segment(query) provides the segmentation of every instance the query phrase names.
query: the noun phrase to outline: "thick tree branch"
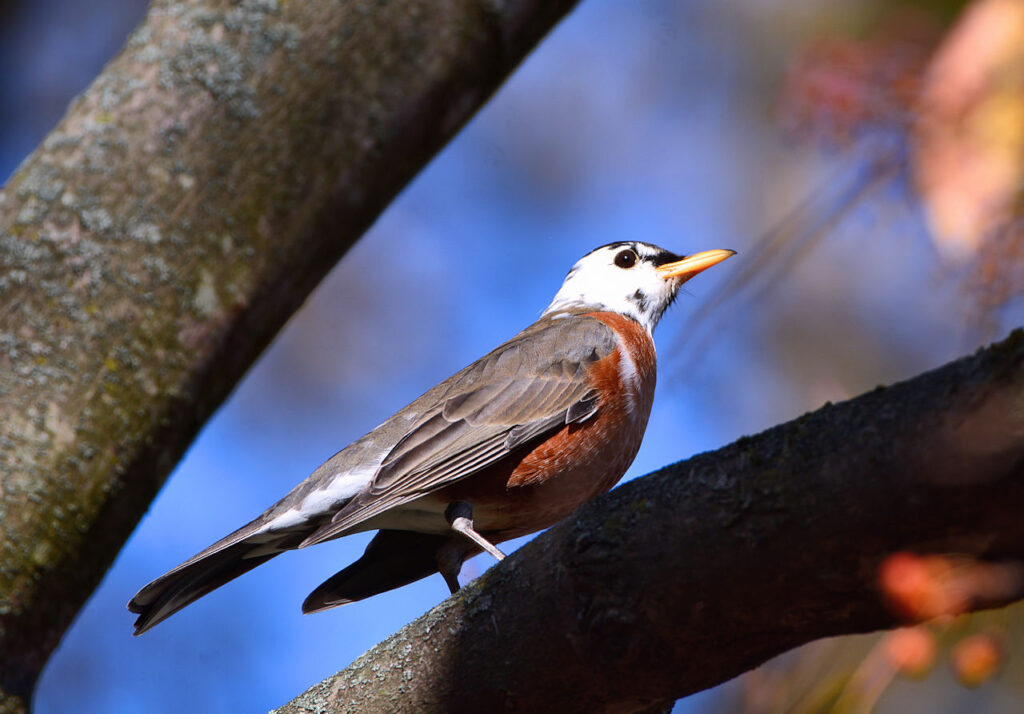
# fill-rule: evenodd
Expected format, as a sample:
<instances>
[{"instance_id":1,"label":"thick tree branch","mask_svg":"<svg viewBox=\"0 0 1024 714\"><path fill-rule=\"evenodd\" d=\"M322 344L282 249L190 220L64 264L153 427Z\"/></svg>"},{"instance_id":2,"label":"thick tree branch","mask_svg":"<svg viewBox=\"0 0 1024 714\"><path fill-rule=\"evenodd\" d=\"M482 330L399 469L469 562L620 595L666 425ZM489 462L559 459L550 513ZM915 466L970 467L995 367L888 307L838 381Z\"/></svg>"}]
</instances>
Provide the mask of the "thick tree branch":
<instances>
[{"instance_id":1,"label":"thick tree branch","mask_svg":"<svg viewBox=\"0 0 1024 714\"><path fill-rule=\"evenodd\" d=\"M451 137L574 2L570 0L392 0L388 2L154 0L145 23L0 193L0 544L0 711L23 710L40 669L199 427L308 292L421 166Z\"/></svg>"},{"instance_id":2,"label":"thick tree branch","mask_svg":"<svg viewBox=\"0 0 1024 714\"><path fill-rule=\"evenodd\" d=\"M279 710L283 714L332 711L389 712L538 711L624 712L655 710L678 698L724 681L792 647L820 637L891 627L897 620L884 605L877 584L878 565L893 551L953 552L994 561L1024 559L1024 333L1018 330L1002 343L904 383L874 391L628 483L580 509L573 518L543 534L470 585L333 676ZM1016 583L996 602L974 602L973 607L990 606L1024 596Z\"/></svg>"}]
</instances>

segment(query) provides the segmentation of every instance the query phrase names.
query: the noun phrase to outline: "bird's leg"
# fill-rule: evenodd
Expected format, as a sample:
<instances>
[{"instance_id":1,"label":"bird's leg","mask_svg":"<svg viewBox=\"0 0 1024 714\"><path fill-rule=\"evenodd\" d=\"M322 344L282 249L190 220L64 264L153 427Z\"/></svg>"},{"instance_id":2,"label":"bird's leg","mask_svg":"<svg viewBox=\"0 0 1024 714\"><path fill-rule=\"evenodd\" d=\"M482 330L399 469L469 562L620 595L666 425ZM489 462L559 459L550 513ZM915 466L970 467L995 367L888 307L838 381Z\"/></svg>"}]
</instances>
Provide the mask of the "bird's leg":
<instances>
[{"instance_id":1,"label":"bird's leg","mask_svg":"<svg viewBox=\"0 0 1024 714\"><path fill-rule=\"evenodd\" d=\"M452 529L460 533L475 543L499 561L505 559L505 554L474 529L472 517L473 509L471 503L464 501L454 501L445 509L445 517Z\"/></svg>"},{"instance_id":2,"label":"bird's leg","mask_svg":"<svg viewBox=\"0 0 1024 714\"><path fill-rule=\"evenodd\" d=\"M460 586L458 578L464 559L464 547L457 547L454 542L449 541L438 550L436 558L438 564L439 570L450 590L451 594L454 594L460 590Z\"/></svg>"}]
</instances>

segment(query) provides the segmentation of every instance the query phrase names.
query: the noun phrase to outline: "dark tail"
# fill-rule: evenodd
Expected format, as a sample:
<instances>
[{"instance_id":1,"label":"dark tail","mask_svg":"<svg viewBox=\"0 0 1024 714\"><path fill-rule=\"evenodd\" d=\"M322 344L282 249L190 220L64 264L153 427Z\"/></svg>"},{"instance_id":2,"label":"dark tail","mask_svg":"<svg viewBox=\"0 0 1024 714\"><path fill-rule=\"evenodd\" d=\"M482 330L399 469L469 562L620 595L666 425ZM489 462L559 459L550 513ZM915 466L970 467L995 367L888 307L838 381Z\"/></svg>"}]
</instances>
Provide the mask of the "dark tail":
<instances>
[{"instance_id":1,"label":"dark tail","mask_svg":"<svg viewBox=\"0 0 1024 714\"><path fill-rule=\"evenodd\" d=\"M316 612L363 599L410 583L438 572L437 552L452 536L436 535L394 530L380 530L370 542L361 558L327 580L313 591L305 600L302 607L304 613Z\"/></svg>"},{"instance_id":2,"label":"dark tail","mask_svg":"<svg viewBox=\"0 0 1024 714\"><path fill-rule=\"evenodd\" d=\"M128 609L139 615L135 623L134 635L141 634L197 599L283 552L287 547L276 548L251 543L244 540L206 555L200 554L145 586L128 602Z\"/></svg>"}]
</instances>

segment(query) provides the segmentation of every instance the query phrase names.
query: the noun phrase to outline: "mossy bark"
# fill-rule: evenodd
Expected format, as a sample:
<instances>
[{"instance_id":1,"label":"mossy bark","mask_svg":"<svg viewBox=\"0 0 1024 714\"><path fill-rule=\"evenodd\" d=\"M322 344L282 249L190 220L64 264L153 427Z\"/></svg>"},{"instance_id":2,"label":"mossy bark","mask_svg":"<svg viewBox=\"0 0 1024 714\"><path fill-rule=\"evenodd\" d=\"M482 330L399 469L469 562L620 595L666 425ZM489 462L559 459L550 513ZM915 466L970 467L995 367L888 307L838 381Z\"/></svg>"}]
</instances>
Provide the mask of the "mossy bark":
<instances>
[{"instance_id":1,"label":"mossy bark","mask_svg":"<svg viewBox=\"0 0 1024 714\"><path fill-rule=\"evenodd\" d=\"M895 551L950 553L1013 563L1001 595L971 603L976 608L1000 605L1024 596L1024 410L1024 331L1018 330L1002 343L901 384L879 389L627 483L595 500L494 567L477 580L334 675L278 710L280 714L346 711L404 713L577 711L637 712L662 710L676 699L727 680L784 651L817 638L892 627L899 621L884 604L878 585L879 564Z\"/></svg>"},{"instance_id":2,"label":"mossy bark","mask_svg":"<svg viewBox=\"0 0 1024 714\"><path fill-rule=\"evenodd\" d=\"M143 25L0 192L0 597L0 712L24 711L45 661L199 428L310 290L404 185L486 100L526 54L575 3L567 0L381 0L364 2L257 0L154 1Z\"/></svg>"}]
</instances>

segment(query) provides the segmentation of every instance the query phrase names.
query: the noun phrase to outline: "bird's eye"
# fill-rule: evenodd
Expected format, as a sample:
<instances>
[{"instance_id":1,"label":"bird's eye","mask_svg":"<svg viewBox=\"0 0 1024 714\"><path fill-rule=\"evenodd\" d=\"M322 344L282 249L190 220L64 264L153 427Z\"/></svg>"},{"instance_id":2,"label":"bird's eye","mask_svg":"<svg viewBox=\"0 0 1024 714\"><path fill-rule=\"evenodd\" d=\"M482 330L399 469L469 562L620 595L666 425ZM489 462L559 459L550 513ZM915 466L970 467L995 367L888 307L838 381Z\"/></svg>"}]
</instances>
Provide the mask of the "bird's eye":
<instances>
[{"instance_id":1,"label":"bird's eye","mask_svg":"<svg viewBox=\"0 0 1024 714\"><path fill-rule=\"evenodd\" d=\"M637 261L637 256L635 252L627 249L619 252L614 259L614 264L618 267L625 269L633 268Z\"/></svg>"}]
</instances>

